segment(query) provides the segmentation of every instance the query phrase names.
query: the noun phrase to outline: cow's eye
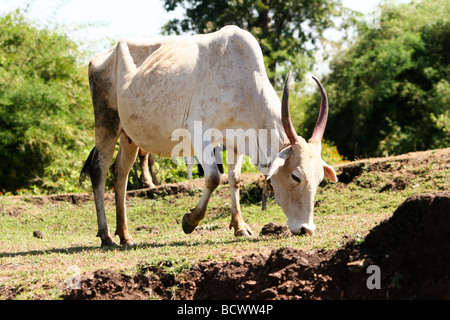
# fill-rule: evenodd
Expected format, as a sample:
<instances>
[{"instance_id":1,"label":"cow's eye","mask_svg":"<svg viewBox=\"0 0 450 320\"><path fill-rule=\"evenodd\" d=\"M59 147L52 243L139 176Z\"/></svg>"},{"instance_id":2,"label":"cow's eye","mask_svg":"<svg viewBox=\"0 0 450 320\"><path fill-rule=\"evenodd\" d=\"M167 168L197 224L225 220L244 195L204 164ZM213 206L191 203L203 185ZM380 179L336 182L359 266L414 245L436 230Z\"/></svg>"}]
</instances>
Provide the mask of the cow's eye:
<instances>
[{"instance_id":1,"label":"cow's eye","mask_svg":"<svg viewBox=\"0 0 450 320\"><path fill-rule=\"evenodd\" d=\"M291 174L292 179L297 182L300 183L301 183L301 179L297 176L295 174Z\"/></svg>"}]
</instances>

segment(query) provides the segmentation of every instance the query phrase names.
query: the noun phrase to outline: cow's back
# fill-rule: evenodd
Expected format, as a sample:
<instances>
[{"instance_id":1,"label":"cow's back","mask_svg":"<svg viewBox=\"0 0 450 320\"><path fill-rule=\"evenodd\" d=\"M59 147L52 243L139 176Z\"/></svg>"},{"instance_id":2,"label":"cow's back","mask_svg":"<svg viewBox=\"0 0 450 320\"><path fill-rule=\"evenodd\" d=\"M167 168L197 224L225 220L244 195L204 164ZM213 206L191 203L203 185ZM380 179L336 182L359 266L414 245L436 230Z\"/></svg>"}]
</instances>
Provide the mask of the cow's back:
<instances>
[{"instance_id":1,"label":"cow's back","mask_svg":"<svg viewBox=\"0 0 450 320\"><path fill-rule=\"evenodd\" d=\"M247 32L232 26L224 28L217 32L205 35L174 37L163 37L155 39L133 40L122 40L109 52L92 59L90 71L99 80L110 87L105 92L113 109L117 110L120 120L120 125L131 139L139 146L153 153L168 156L177 142L170 142L171 133L176 129L185 128L192 130L194 121L202 121L205 128L216 128L221 129L236 127L237 123L244 127L247 120L254 118L254 106L266 103L260 95L268 81L264 66L262 54L256 39Z\"/></svg>"}]
</instances>

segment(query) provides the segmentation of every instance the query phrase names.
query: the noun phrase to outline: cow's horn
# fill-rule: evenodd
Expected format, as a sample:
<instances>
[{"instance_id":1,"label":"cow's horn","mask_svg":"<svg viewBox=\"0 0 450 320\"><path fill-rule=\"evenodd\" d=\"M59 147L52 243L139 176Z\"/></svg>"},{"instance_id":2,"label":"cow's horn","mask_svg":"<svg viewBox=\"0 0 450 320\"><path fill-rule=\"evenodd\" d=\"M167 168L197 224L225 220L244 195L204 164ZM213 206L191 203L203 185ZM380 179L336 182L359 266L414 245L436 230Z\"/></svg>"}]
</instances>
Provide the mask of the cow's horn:
<instances>
[{"instance_id":1,"label":"cow's horn","mask_svg":"<svg viewBox=\"0 0 450 320\"><path fill-rule=\"evenodd\" d=\"M290 116L289 105L289 97L290 79L292 72L293 71L290 71L286 79L284 90L282 98L282 121L285 132L291 144L295 144L298 143L298 136L295 130Z\"/></svg>"},{"instance_id":2,"label":"cow's horn","mask_svg":"<svg viewBox=\"0 0 450 320\"><path fill-rule=\"evenodd\" d=\"M320 82L316 77L312 76L312 77L316 82L319 87L321 96L321 104L318 118L311 138L312 139L320 142L322 139L325 129L327 123L328 111L328 100L326 92L324 88Z\"/></svg>"}]
</instances>

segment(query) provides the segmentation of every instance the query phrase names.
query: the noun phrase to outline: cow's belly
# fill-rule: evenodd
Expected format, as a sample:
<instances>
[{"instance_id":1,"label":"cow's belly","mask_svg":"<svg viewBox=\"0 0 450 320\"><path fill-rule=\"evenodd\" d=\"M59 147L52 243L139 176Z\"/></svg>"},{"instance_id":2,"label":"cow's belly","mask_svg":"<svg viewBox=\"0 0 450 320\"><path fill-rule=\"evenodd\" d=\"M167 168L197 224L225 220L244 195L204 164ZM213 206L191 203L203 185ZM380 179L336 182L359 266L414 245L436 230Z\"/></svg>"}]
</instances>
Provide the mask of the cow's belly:
<instances>
[{"instance_id":1,"label":"cow's belly","mask_svg":"<svg viewBox=\"0 0 450 320\"><path fill-rule=\"evenodd\" d=\"M140 147L155 154L170 157L172 150L179 142L171 139L175 130L185 128L187 119L190 115L191 102L198 81L190 69L182 68L176 72L167 74L155 72L138 72L130 83L117 93L117 99L120 121L123 128L128 136Z\"/></svg>"},{"instance_id":2,"label":"cow's belly","mask_svg":"<svg viewBox=\"0 0 450 320\"><path fill-rule=\"evenodd\" d=\"M130 139L139 147L153 154L170 157L172 150L180 141L172 141L172 135L178 129L183 128L183 110L175 110L169 106L156 106L151 104L149 105L141 105L134 107L130 107L122 106L119 110L119 114L121 121L122 128Z\"/></svg>"}]
</instances>

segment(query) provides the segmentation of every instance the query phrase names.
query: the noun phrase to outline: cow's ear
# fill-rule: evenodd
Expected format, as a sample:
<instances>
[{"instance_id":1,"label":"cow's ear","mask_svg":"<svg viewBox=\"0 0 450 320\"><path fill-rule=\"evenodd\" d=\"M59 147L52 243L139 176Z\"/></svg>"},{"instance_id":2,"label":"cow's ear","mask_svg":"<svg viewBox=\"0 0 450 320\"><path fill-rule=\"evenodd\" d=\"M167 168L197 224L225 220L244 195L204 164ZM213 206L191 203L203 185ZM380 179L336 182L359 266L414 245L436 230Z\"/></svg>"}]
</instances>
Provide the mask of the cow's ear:
<instances>
[{"instance_id":1,"label":"cow's ear","mask_svg":"<svg viewBox=\"0 0 450 320\"><path fill-rule=\"evenodd\" d=\"M283 166L285 163L285 159L277 157L272 163L271 167L270 168L266 179L269 180L273 175L277 173L279 168Z\"/></svg>"},{"instance_id":2,"label":"cow's ear","mask_svg":"<svg viewBox=\"0 0 450 320\"><path fill-rule=\"evenodd\" d=\"M323 167L324 171L324 176L333 182L337 182L338 181L337 176L335 170L324 161L322 160Z\"/></svg>"},{"instance_id":3,"label":"cow's ear","mask_svg":"<svg viewBox=\"0 0 450 320\"><path fill-rule=\"evenodd\" d=\"M269 180L273 175L277 173L279 168L283 166L290 155L291 155L292 151L291 147L288 147L280 152L272 162L271 166L268 172L266 179Z\"/></svg>"}]
</instances>

